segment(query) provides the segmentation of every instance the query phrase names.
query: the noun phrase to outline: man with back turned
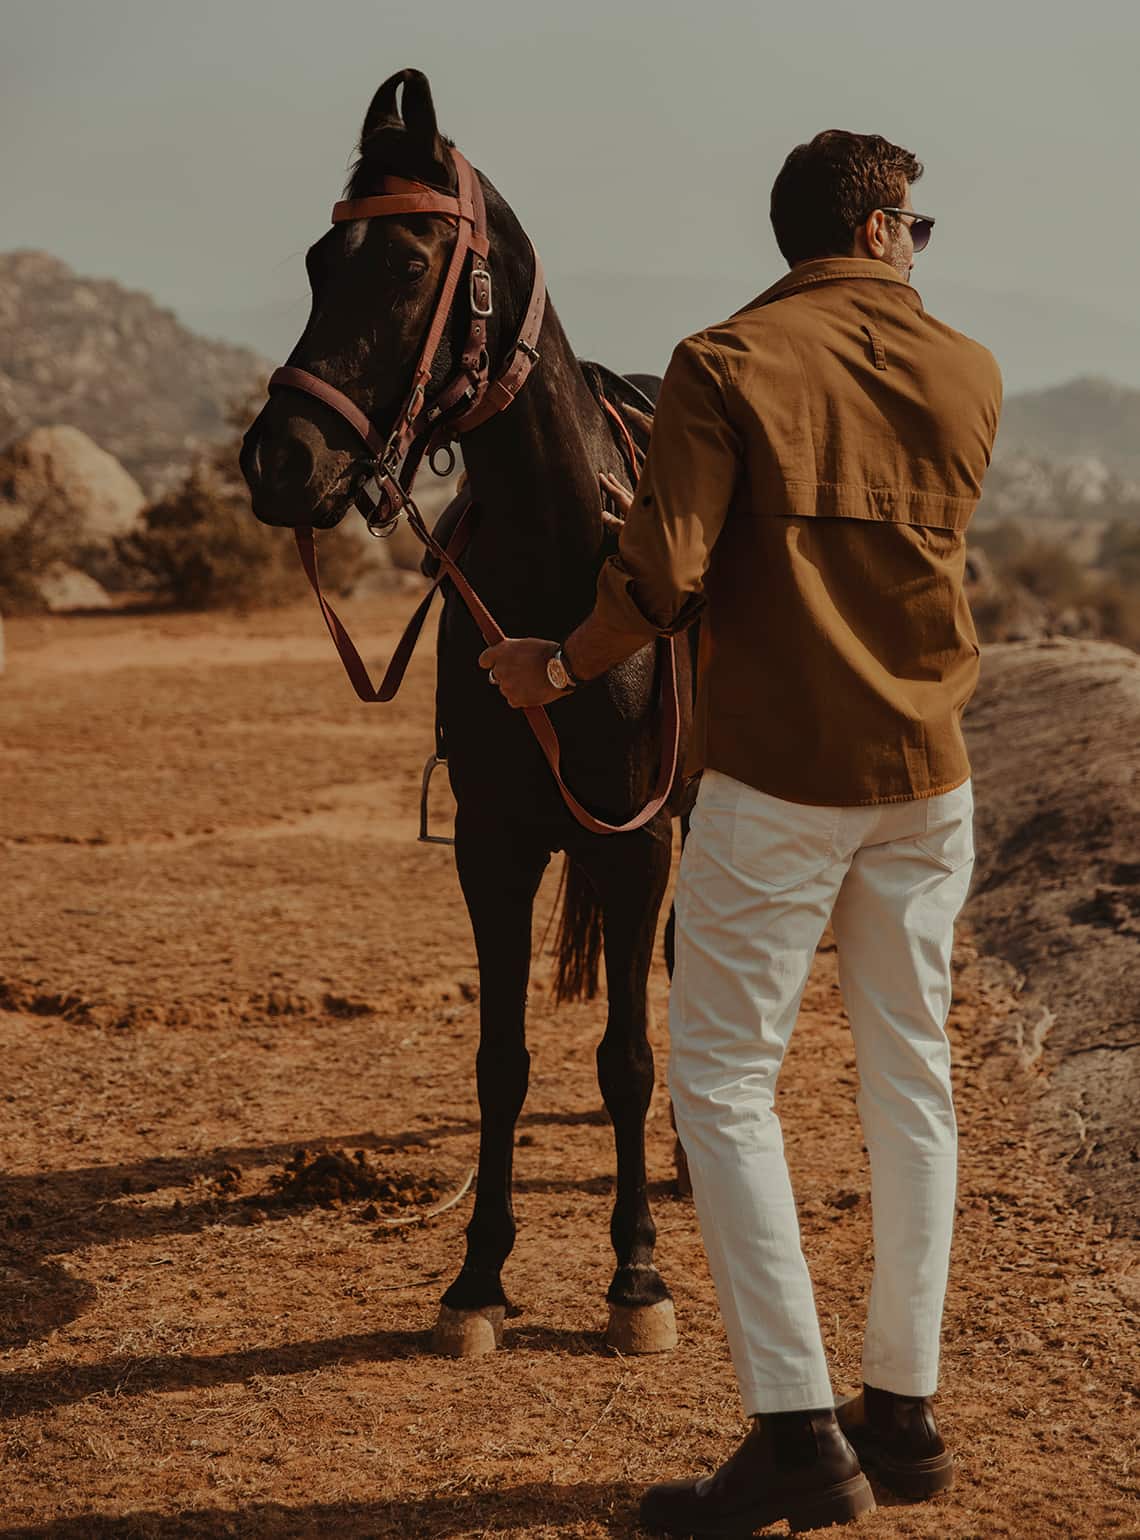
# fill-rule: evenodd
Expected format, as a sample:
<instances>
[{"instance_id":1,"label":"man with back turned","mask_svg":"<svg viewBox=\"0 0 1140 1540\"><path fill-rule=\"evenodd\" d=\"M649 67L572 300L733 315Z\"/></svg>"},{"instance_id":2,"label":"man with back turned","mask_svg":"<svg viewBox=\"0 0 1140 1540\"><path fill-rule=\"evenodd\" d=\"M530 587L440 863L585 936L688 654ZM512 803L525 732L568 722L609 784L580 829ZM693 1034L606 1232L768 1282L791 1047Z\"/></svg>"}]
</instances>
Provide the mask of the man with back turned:
<instances>
[{"instance_id":1,"label":"man with back turned","mask_svg":"<svg viewBox=\"0 0 1140 1540\"><path fill-rule=\"evenodd\" d=\"M950 1485L953 1463L932 1413L955 1202L956 1138L947 1035L953 926L966 896L973 862L971 781L960 716L976 685L979 652L963 589L966 528L978 500L999 419L1001 375L987 350L927 315L909 276L935 221L915 211L910 193L923 168L913 155L877 136L828 131L790 153L772 188L771 220L790 273L737 314L679 344L663 384L649 454L615 556L602 567L594 611L562 645L533 638L506 641L482 657L511 705L547 704L596 677L650 640L702 618L698 696L689 769L703 775L677 885L677 960L670 1005L670 1089L750 1433L713 1476L653 1486L641 1504L646 1527L685 1536L741 1532L785 1519L798 1529L853 1519L874 1505L862 1465L897 1493L922 1499ZM858 1109L871 1164L874 1259L859 1395L836 1410L773 1102L776 1082L817 945L830 919L859 1071Z\"/></svg>"}]
</instances>

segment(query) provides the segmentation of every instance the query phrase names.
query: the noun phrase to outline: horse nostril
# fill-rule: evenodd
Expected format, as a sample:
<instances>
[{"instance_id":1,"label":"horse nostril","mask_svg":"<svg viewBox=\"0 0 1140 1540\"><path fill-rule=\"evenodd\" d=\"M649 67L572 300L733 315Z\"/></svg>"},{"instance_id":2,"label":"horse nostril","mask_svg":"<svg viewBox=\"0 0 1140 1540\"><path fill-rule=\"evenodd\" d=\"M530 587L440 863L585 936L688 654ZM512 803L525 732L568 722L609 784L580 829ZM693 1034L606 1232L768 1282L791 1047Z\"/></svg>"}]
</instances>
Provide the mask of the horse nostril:
<instances>
[{"instance_id":1,"label":"horse nostril","mask_svg":"<svg viewBox=\"0 0 1140 1540\"><path fill-rule=\"evenodd\" d=\"M262 478L262 468L260 450L260 436L251 429L244 437L239 455L239 466L247 483L252 487Z\"/></svg>"},{"instance_id":2,"label":"horse nostril","mask_svg":"<svg viewBox=\"0 0 1140 1540\"><path fill-rule=\"evenodd\" d=\"M316 471L316 459L309 445L295 435L289 435L282 440L265 446L259 442L254 445L254 462L259 479L267 477L277 485L297 488L308 487Z\"/></svg>"},{"instance_id":3,"label":"horse nostril","mask_svg":"<svg viewBox=\"0 0 1140 1540\"><path fill-rule=\"evenodd\" d=\"M283 473L287 480L307 486L312 481L316 468L316 459L308 443L298 437L292 437L286 442Z\"/></svg>"}]
</instances>

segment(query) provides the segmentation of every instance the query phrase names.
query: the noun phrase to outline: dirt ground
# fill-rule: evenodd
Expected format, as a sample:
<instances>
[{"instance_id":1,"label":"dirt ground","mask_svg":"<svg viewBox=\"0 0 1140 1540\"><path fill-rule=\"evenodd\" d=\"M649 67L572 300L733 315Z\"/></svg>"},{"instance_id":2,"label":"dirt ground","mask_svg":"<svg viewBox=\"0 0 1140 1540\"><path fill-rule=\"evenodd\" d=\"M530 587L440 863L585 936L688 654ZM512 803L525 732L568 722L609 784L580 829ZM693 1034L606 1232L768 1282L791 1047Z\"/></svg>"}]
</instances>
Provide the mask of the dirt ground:
<instances>
[{"instance_id":1,"label":"dirt ground","mask_svg":"<svg viewBox=\"0 0 1140 1540\"><path fill-rule=\"evenodd\" d=\"M395 707L360 707L344 682L315 612L306 607L249 617L108 618L10 622L1 697L0 1304L3 1537L590 1537L635 1535L635 1501L646 1482L715 1466L741 1434L740 1411L691 1205L673 1196L668 1106L657 1094L648 1138L661 1267L675 1294L682 1343L672 1355L624 1360L603 1347L612 1150L592 1071L601 1007L551 1008L548 960L537 959L531 1013L532 1083L517 1153L519 1241L505 1276L517 1305L503 1352L477 1362L440 1361L426 1350L438 1296L459 1263L471 1194L434 1220L393 1226L461 1188L476 1156L477 971L449 850L414 842L419 771L431 737L432 662L426 647ZM1095 1211L1079 1165L1059 1163L1031 1127L1040 1069L1018 1048L1009 971L981 957L963 935L952 1024L963 1140L959 1222L946 1325L942 1420L960 1458L955 1490L925 1506L882 1505L851 1533L930 1540L1138 1536L1135 1397L1140 1389L1137 1246ZM869 1183L853 1108L853 1057L825 940L781 1087L781 1113L836 1387L856 1385L870 1255ZM345 609L381 656L413 600L406 594ZM342 1154L328 1183L305 1177L321 1154ZM536 947L554 898L554 869L539 902ZM657 1021L664 1024L666 981L654 976Z\"/></svg>"}]
</instances>

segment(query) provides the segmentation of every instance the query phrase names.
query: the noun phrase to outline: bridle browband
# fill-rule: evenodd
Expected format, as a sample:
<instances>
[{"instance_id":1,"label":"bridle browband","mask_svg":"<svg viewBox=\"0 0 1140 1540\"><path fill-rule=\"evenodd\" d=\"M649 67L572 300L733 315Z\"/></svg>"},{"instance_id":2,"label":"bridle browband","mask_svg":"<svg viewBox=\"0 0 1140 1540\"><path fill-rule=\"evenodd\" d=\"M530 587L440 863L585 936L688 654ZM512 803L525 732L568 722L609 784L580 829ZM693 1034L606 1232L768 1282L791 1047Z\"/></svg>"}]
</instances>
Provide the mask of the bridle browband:
<instances>
[{"instance_id":1,"label":"bridle browband","mask_svg":"<svg viewBox=\"0 0 1140 1540\"><path fill-rule=\"evenodd\" d=\"M376 504L360 507L374 533L389 530L407 504L421 460L512 404L539 358L536 346L545 313L546 291L542 265L532 243L534 273L530 296L516 339L497 377L491 379L486 324L493 312L492 278L487 265L489 241L483 191L476 173L461 152L448 146L457 176L455 196L417 181L387 176L383 194L336 202L332 212L332 224L364 219L428 214L442 216L457 223L456 239L406 399L389 434L380 430L346 394L308 371L290 365L276 369L269 381L269 390L284 387L302 390L337 412L354 430L366 446L377 491ZM436 357L468 264L469 329L456 372L429 402L427 395Z\"/></svg>"},{"instance_id":2,"label":"bridle browband","mask_svg":"<svg viewBox=\"0 0 1140 1540\"><path fill-rule=\"evenodd\" d=\"M449 578L489 646L507 639L457 563L470 534L471 491L462 493L462 511L446 549L429 530L413 497L414 480L424 457L478 427L512 404L540 358L536 347L547 304L542 264L533 245L534 274L530 297L514 342L497 377L491 379L486 324L494 309L485 203L477 174L456 148L448 146L457 174L457 193L453 196L419 182L389 176L383 194L335 203L331 222L415 214L438 214L456 221L457 237L407 397L390 432L385 435L345 393L305 370L287 365L273 371L268 387L301 389L338 413L366 444L377 492L376 504L363 504L364 490L355 499L373 533L387 533L404 513L413 532L438 563L438 575L405 630L379 688L373 685L363 660L321 590L312 527L298 527L294 532L300 558L352 687L363 702L385 702L395 697L437 588ZM669 637L663 649L659 686L662 710L661 756L652 799L630 820L617 826L594 817L575 797L561 776L559 739L544 707L523 708L527 721L547 761L568 811L583 828L598 834L633 832L648 823L666 803L677 771L680 737L675 638ZM429 402L427 394L435 360L469 259L470 320L467 340L456 372ZM624 421L605 403L624 437L636 477L638 459Z\"/></svg>"}]
</instances>

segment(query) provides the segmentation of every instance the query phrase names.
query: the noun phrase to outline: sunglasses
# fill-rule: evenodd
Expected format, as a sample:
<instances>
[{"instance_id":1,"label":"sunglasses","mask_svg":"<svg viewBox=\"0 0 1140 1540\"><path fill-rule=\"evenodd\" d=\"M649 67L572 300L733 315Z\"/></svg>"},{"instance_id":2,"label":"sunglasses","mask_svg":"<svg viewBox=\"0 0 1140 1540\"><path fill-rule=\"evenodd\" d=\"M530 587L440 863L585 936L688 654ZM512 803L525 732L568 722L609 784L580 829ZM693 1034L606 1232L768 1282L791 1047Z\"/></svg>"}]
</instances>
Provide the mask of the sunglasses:
<instances>
[{"instance_id":1,"label":"sunglasses","mask_svg":"<svg viewBox=\"0 0 1140 1540\"><path fill-rule=\"evenodd\" d=\"M913 210L894 207L884 207L879 211L890 215L903 216L911 221L909 227L915 253L921 252L928 246L936 218L918 214Z\"/></svg>"}]
</instances>

